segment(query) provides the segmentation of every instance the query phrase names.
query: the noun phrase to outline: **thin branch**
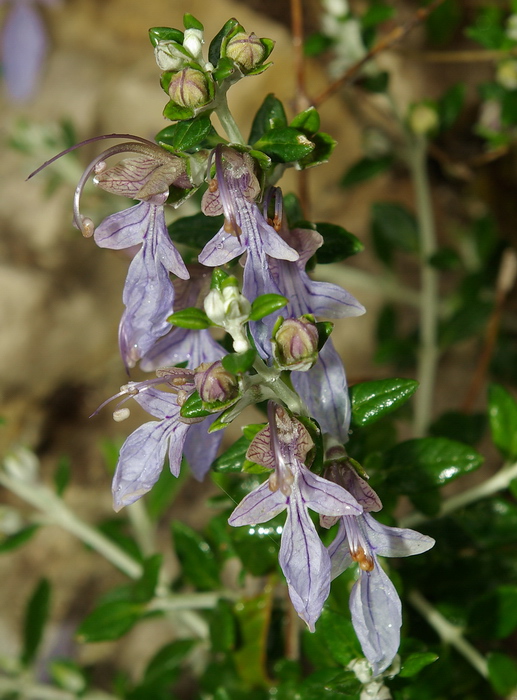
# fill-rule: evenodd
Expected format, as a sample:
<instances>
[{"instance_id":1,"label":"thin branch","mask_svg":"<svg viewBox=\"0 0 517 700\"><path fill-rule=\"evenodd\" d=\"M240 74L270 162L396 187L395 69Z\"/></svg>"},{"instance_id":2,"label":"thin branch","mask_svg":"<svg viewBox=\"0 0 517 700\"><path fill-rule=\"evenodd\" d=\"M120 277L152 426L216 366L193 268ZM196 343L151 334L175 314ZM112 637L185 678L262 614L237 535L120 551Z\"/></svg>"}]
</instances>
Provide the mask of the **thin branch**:
<instances>
[{"instance_id":1,"label":"thin branch","mask_svg":"<svg viewBox=\"0 0 517 700\"><path fill-rule=\"evenodd\" d=\"M491 62L498 61L508 57L517 55L517 49L513 48L508 50L473 50L451 51L401 51L409 60L414 61L441 63L462 63Z\"/></svg>"},{"instance_id":2,"label":"thin branch","mask_svg":"<svg viewBox=\"0 0 517 700\"><path fill-rule=\"evenodd\" d=\"M381 52L391 48L406 37L414 28L424 22L431 13L445 1L443 0L435 0L426 7L419 9L411 19L404 24L398 26L394 29L385 37L376 43L365 56L354 64L339 78L328 86L325 90L312 100L312 104L317 107L334 94L344 85L355 79L364 65Z\"/></svg>"}]
</instances>

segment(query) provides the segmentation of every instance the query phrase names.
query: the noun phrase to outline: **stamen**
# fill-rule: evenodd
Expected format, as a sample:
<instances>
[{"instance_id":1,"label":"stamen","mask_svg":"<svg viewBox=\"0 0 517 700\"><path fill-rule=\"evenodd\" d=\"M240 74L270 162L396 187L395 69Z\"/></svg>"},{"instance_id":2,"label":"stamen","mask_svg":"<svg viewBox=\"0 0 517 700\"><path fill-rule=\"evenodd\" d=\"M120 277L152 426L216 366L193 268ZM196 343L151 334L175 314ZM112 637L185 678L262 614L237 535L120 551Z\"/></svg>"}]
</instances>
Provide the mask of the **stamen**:
<instances>
[{"instance_id":1,"label":"stamen","mask_svg":"<svg viewBox=\"0 0 517 700\"><path fill-rule=\"evenodd\" d=\"M114 421L119 422L121 422L127 419L130 415L130 409L126 407L122 408L119 408L113 412L113 417Z\"/></svg>"},{"instance_id":2,"label":"stamen","mask_svg":"<svg viewBox=\"0 0 517 700\"><path fill-rule=\"evenodd\" d=\"M214 178L209 181L208 188L209 192L214 193L218 191L218 184L216 179Z\"/></svg>"},{"instance_id":3,"label":"stamen","mask_svg":"<svg viewBox=\"0 0 517 700\"><path fill-rule=\"evenodd\" d=\"M236 214L234 209L234 205L228 185L224 175L224 169L222 160L224 147L221 143L215 148L214 155L217 180L220 197L220 201L224 211L225 219L224 230L232 235L240 238L242 231L236 220Z\"/></svg>"},{"instance_id":4,"label":"stamen","mask_svg":"<svg viewBox=\"0 0 517 700\"><path fill-rule=\"evenodd\" d=\"M372 557L366 554L362 547L359 546L355 551L351 551L351 555L353 560L358 563L361 570L366 571L372 571L374 568L374 562Z\"/></svg>"}]
</instances>

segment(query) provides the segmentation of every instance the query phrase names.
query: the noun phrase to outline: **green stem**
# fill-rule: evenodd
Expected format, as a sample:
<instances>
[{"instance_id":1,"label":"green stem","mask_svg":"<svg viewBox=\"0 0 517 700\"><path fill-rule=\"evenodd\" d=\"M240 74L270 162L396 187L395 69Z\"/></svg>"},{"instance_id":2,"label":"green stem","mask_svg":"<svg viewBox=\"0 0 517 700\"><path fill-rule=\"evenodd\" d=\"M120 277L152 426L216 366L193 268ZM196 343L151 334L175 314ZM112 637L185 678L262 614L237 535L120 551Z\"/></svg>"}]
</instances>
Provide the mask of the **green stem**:
<instances>
[{"instance_id":1,"label":"green stem","mask_svg":"<svg viewBox=\"0 0 517 700\"><path fill-rule=\"evenodd\" d=\"M505 465L495 474L483 483L456 495L452 496L444 501L438 514L432 518L433 519L445 516L469 504L492 495L507 488L512 480L517 479L517 462L509 465ZM421 513L415 512L402 519L399 523L400 527L413 527L431 519Z\"/></svg>"},{"instance_id":2,"label":"green stem","mask_svg":"<svg viewBox=\"0 0 517 700\"><path fill-rule=\"evenodd\" d=\"M231 113L225 96L221 101L215 111L228 138L232 143L245 144L245 141Z\"/></svg>"},{"instance_id":3,"label":"green stem","mask_svg":"<svg viewBox=\"0 0 517 700\"><path fill-rule=\"evenodd\" d=\"M306 416L310 414L298 394L288 387L281 377L281 373L277 369L267 366L260 357L257 357L253 366L257 372L261 379L261 384L270 388L276 397L281 401L294 413Z\"/></svg>"},{"instance_id":4,"label":"green stem","mask_svg":"<svg viewBox=\"0 0 517 700\"><path fill-rule=\"evenodd\" d=\"M415 412L413 430L415 438L426 434L431 419L434 390L439 353L437 331L438 305L438 276L436 271L428 262L437 249L434 218L426 163L427 145L424 137L411 135L409 139L408 160L415 192L417 215L420 237L421 277L420 319L420 341L417 376L420 386L415 398Z\"/></svg>"},{"instance_id":5,"label":"green stem","mask_svg":"<svg viewBox=\"0 0 517 700\"><path fill-rule=\"evenodd\" d=\"M23 678L2 678L0 680L0 697L9 697L13 694L25 700L77 700L77 694L48 685L28 682ZM117 700L117 697L102 691L93 690L81 695L82 700Z\"/></svg>"},{"instance_id":6,"label":"green stem","mask_svg":"<svg viewBox=\"0 0 517 700\"><path fill-rule=\"evenodd\" d=\"M463 630L459 627L452 624L417 591L413 591L409 593L408 598L413 607L421 614L428 623L438 634L443 642L452 646L473 666L483 678L488 679L488 666L485 659L463 636Z\"/></svg>"}]
</instances>

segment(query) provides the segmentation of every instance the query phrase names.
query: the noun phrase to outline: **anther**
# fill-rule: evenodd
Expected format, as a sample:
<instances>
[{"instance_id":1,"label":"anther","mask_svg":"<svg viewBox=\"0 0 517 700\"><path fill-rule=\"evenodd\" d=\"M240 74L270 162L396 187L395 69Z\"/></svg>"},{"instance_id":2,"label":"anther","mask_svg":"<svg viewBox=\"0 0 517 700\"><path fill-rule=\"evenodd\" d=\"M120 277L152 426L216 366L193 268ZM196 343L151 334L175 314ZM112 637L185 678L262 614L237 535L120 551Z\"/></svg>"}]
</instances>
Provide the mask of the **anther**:
<instances>
[{"instance_id":1,"label":"anther","mask_svg":"<svg viewBox=\"0 0 517 700\"><path fill-rule=\"evenodd\" d=\"M210 193L214 193L218 191L218 184L216 179L212 179L209 181L208 188L208 189Z\"/></svg>"},{"instance_id":2,"label":"anther","mask_svg":"<svg viewBox=\"0 0 517 700\"><path fill-rule=\"evenodd\" d=\"M127 419L130 415L130 409L126 407L115 410L113 413L113 417L114 421L119 422L121 422Z\"/></svg>"},{"instance_id":3,"label":"anther","mask_svg":"<svg viewBox=\"0 0 517 700\"><path fill-rule=\"evenodd\" d=\"M92 237L94 233L95 229L94 223L90 218L86 217L81 217L81 231L82 235L86 238Z\"/></svg>"}]
</instances>

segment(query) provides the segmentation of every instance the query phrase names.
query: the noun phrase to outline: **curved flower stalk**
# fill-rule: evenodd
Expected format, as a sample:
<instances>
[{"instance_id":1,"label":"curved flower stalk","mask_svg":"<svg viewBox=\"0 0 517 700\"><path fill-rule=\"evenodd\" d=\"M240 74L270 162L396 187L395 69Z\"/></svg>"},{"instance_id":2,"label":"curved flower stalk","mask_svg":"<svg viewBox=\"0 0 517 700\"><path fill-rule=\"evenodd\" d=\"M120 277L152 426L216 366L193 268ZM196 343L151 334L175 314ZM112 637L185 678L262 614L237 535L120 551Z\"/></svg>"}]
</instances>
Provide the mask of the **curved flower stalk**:
<instances>
[{"instance_id":1,"label":"curved flower stalk","mask_svg":"<svg viewBox=\"0 0 517 700\"><path fill-rule=\"evenodd\" d=\"M291 247L280 237L275 229L264 217L255 201L260 190L258 181L253 171L253 161L251 157L224 146L217 146L215 153L216 178L212 180L209 189L203 197L202 206L203 212L210 217L224 213L225 222L222 228L204 248L199 256L199 262L207 266L214 267L222 265L247 252L244 268L243 293L246 298L253 300L265 293L281 293L271 273L269 260L276 259L295 261L299 258L298 252ZM268 339L264 330L264 337L259 339L258 349L268 348L264 355L269 355Z\"/></svg>"},{"instance_id":2,"label":"curved flower stalk","mask_svg":"<svg viewBox=\"0 0 517 700\"><path fill-rule=\"evenodd\" d=\"M114 510L118 511L123 507L136 501L153 487L160 475L167 455L171 472L176 478L180 471L183 452L186 457L195 477L200 480L204 477L217 453L221 438L221 433L207 434L212 417L205 421L201 418L187 420L180 416L181 405L195 388L194 371L185 369L171 368L158 371L159 377L141 382L128 382L119 393L102 404L96 412L114 398L124 397L114 412L114 420L121 421L128 417L130 409L120 406L132 397L152 416L158 419L143 424L128 437L121 448L112 486ZM160 384L166 384L173 393L156 388Z\"/></svg>"},{"instance_id":3,"label":"curved flower stalk","mask_svg":"<svg viewBox=\"0 0 517 700\"><path fill-rule=\"evenodd\" d=\"M435 544L434 540L413 530L386 526L376 521L369 513L381 510L382 505L377 495L343 458L331 466L326 472L327 477L350 491L363 509L363 514L356 517L343 516L339 520L339 530L328 551L332 562L332 579L336 577L355 562L359 565L359 577L352 589L349 602L354 628L364 653L372 667L375 677L383 672L392 662L399 648L402 619L400 599L395 588L378 561L376 557L405 557L425 552ZM337 519L321 518L321 524L329 528Z\"/></svg>"},{"instance_id":4,"label":"curved flower stalk","mask_svg":"<svg viewBox=\"0 0 517 700\"><path fill-rule=\"evenodd\" d=\"M221 359L226 353L222 346L213 339L208 329L193 330L174 326L164 337L160 338L146 354L141 358L140 367L145 371L151 371L163 366L173 366L186 361L188 369L194 369L201 364ZM187 265L190 276L188 280L175 279L173 283L175 292L174 307L175 312L191 307L202 308L203 302L210 285L210 273L200 265Z\"/></svg>"},{"instance_id":5,"label":"curved flower stalk","mask_svg":"<svg viewBox=\"0 0 517 700\"><path fill-rule=\"evenodd\" d=\"M233 526L253 525L267 521L287 509L287 517L282 534L279 562L287 581L291 600L298 614L312 631L330 591L331 571L330 556L319 538L308 512L308 508L325 516L337 516L346 515L353 518L362 512L362 508L353 496L340 486L314 474L303 463L313 443L305 427L283 408L270 402L268 409L269 423L252 441L246 455L248 459L273 470L268 480L247 495L230 516L229 523Z\"/></svg>"}]
</instances>

